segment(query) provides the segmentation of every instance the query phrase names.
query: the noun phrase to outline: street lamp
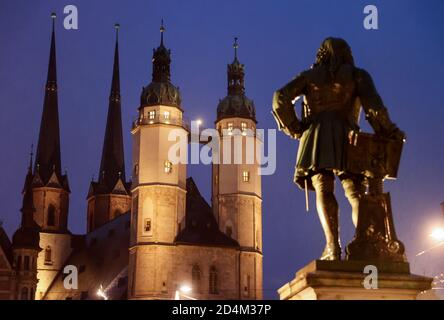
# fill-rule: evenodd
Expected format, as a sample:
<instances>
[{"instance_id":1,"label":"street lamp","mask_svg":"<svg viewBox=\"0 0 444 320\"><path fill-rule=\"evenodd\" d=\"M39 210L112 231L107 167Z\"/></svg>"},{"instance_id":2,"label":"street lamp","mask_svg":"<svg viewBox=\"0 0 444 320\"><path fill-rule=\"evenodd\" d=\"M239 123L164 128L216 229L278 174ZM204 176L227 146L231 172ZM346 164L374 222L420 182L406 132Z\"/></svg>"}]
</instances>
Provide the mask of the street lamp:
<instances>
[{"instance_id":1,"label":"street lamp","mask_svg":"<svg viewBox=\"0 0 444 320\"><path fill-rule=\"evenodd\" d=\"M101 284L97 292L97 295L101 297L105 300L108 300L108 297L106 295L102 285Z\"/></svg>"},{"instance_id":2,"label":"street lamp","mask_svg":"<svg viewBox=\"0 0 444 320\"><path fill-rule=\"evenodd\" d=\"M183 297L190 300L197 300L197 299L187 295L189 293L193 290L192 289L190 286L186 285L182 285L179 289L175 291L175 300L181 300L181 297Z\"/></svg>"},{"instance_id":3,"label":"street lamp","mask_svg":"<svg viewBox=\"0 0 444 320\"><path fill-rule=\"evenodd\" d=\"M444 228L435 228L430 235L432 238L438 241L444 241Z\"/></svg>"}]
</instances>

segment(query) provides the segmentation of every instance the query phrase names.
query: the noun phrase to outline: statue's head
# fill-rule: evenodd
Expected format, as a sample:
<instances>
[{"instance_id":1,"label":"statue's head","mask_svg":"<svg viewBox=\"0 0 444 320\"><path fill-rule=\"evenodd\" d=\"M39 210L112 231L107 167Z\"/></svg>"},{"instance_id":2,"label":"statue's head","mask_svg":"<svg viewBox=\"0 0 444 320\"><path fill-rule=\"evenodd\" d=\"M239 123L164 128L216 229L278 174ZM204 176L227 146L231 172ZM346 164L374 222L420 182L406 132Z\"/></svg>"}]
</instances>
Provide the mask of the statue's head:
<instances>
[{"instance_id":1,"label":"statue's head","mask_svg":"<svg viewBox=\"0 0 444 320\"><path fill-rule=\"evenodd\" d=\"M316 57L316 61L314 66L319 66L323 65L328 67L331 72L334 73L338 70L341 65L346 64L354 65L354 61L351 49L347 42L341 38L337 38L329 37L324 40L321 45L317 53Z\"/></svg>"}]
</instances>

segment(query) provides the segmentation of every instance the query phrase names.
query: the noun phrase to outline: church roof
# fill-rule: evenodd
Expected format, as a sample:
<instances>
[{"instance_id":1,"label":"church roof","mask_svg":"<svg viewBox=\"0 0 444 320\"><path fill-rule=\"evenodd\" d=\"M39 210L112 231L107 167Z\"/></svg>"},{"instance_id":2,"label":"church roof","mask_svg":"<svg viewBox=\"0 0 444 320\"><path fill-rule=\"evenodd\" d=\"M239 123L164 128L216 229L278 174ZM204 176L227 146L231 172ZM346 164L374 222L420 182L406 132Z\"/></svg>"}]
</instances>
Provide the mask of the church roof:
<instances>
[{"instance_id":1,"label":"church roof","mask_svg":"<svg viewBox=\"0 0 444 320\"><path fill-rule=\"evenodd\" d=\"M201 195L193 179L191 177L187 179L186 214L186 227L180 232L176 238L177 243L208 245L212 245L231 246L235 247L240 245L235 240L229 237L220 231L217 223L210 206Z\"/></svg>"},{"instance_id":2,"label":"church roof","mask_svg":"<svg viewBox=\"0 0 444 320\"><path fill-rule=\"evenodd\" d=\"M55 299L60 300L69 299L77 299L92 300L101 299L97 294L101 284L109 299L126 299L127 281L127 271L129 255L128 251L130 230L130 214L126 213L116 218L86 235L79 237L73 252L64 265L75 265L78 269L78 290L65 290L63 283L64 277L63 273L59 273L53 282L45 295L44 299Z\"/></svg>"},{"instance_id":3,"label":"church roof","mask_svg":"<svg viewBox=\"0 0 444 320\"><path fill-rule=\"evenodd\" d=\"M8 236L3 228L3 227L0 223L0 249L1 249L8 260L9 264L12 265L12 246Z\"/></svg>"}]
</instances>

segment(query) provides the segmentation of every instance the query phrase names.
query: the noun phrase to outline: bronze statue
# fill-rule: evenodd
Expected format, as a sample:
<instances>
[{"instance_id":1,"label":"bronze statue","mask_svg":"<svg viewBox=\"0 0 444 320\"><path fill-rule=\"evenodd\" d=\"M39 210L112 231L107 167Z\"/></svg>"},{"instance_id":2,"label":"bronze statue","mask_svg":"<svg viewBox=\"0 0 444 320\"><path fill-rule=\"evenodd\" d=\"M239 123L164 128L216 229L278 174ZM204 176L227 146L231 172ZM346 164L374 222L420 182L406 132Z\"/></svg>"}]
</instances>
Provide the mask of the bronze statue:
<instances>
[{"instance_id":1,"label":"bronze statue","mask_svg":"<svg viewBox=\"0 0 444 320\"><path fill-rule=\"evenodd\" d=\"M281 130L291 137L300 140L297 158L294 181L301 188L316 191L316 205L321 224L325 234L326 245L321 257L324 260L341 260L341 248L339 239L338 206L334 193L334 185L335 175L339 178L352 208L352 217L356 230L355 240L347 247L347 259L362 260L374 259L379 260L405 261L404 247L396 237L392 220L389 193L383 193L383 180L388 177L395 178L405 135L390 119L386 108L374 85L371 76L365 70L355 67L351 49L345 40L337 38L326 38L317 53L316 61L312 67L297 76L282 88L275 92L273 99L273 114ZM361 105L369 122L375 132L375 135L361 133L358 125ZM303 95L301 119L297 117L293 102Z\"/></svg>"}]
</instances>

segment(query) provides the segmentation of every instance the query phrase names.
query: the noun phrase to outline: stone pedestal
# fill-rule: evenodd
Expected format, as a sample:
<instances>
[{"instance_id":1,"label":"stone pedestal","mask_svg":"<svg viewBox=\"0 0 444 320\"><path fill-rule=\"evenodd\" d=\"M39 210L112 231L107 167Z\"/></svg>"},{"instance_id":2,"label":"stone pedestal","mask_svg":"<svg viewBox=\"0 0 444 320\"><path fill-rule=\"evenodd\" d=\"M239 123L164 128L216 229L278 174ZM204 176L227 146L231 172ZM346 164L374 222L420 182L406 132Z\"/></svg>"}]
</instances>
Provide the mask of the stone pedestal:
<instances>
[{"instance_id":1,"label":"stone pedestal","mask_svg":"<svg viewBox=\"0 0 444 320\"><path fill-rule=\"evenodd\" d=\"M420 293L431 289L432 278L425 277L411 274L409 268L409 264L404 262L382 262L358 261L329 261L315 260L297 272L295 278L280 288L278 292L281 300L383 300L387 299L400 300L415 300ZM378 289L366 289L364 286L364 280L369 274L364 273L364 268L368 265L372 265L376 267L378 271Z\"/></svg>"}]
</instances>

